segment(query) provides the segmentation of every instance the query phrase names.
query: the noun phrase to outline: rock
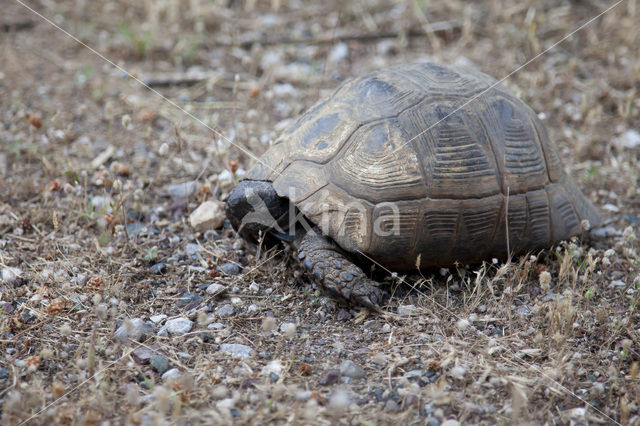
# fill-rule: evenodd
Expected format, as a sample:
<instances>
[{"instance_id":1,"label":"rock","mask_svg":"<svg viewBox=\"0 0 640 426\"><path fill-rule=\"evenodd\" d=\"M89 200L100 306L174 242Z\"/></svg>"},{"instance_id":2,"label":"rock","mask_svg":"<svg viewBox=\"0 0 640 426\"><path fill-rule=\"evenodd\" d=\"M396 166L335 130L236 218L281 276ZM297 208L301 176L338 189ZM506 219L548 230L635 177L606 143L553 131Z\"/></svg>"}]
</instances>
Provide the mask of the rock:
<instances>
[{"instance_id":1,"label":"rock","mask_svg":"<svg viewBox=\"0 0 640 426\"><path fill-rule=\"evenodd\" d=\"M194 194L201 186L199 182L193 181L181 183L168 185L167 188L167 192L172 199L184 199Z\"/></svg>"},{"instance_id":2,"label":"rock","mask_svg":"<svg viewBox=\"0 0 640 426\"><path fill-rule=\"evenodd\" d=\"M5 380L9 378L9 370L6 368L2 367L1 369L0 367L0 380Z\"/></svg>"},{"instance_id":3,"label":"rock","mask_svg":"<svg viewBox=\"0 0 640 426\"><path fill-rule=\"evenodd\" d=\"M157 355L161 355L160 348L158 344L154 344L149 346L141 346L135 349L132 353L134 360L139 364L145 364L149 363L152 357Z\"/></svg>"},{"instance_id":4,"label":"rock","mask_svg":"<svg viewBox=\"0 0 640 426\"><path fill-rule=\"evenodd\" d=\"M459 426L460 424L457 420L451 419L450 419L441 423L441 426Z\"/></svg>"},{"instance_id":5,"label":"rock","mask_svg":"<svg viewBox=\"0 0 640 426\"><path fill-rule=\"evenodd\" d=\"M167 315L163 314L160 314L152 316L149 319L154 323L156 324L161 322L162 321L167 318Z\"/></svg>"},{"instance_id":6,"label":"rock","mask_svg":"<svg viewBox=\"0 0 640 426\"><path fill-rule=\"evenodd\" d=\"M150 267L150 271L152 274L159 275L163 273L166 269L166 265L164 262L160 262L155 264Z\"/></svg>"},{"instance_id":7,"label":"rock","mask_svg":"<svg viewBox=\"0 0 640 426\"><path fill-rule=\"evenodd\" d=\"M191 214L189 218L191 226L198 232L221 228L226 218L224 202L216 201L206 201L194 210Z\"/></svg>"},{"instance_id":8,"label":"rock","mask_svg":"<svg viewBox=\"0 0 640 426\"><path fill-rule=\"evenodd\" d=\"M626 148L632 149L640 147L640 132L635 130L631 129L623 133L617 140L618 144L619 144Z\"/></svg>"},{"instance_id":9,"label":"rock","mask_svg":"<svg viewBox=\"0 0 640 426\"><path fill-rule=\"evenodd\" d=\"M1 275L2 282L9 284L12 284L17 281L20 277L22 273L20 269L12 267L6 267L1 270Z\"/></svg>"},{"instance_id":10,"label":"rock","mask_svg":"<svg viewBox=\"0 0 640 426\"><path fill-rule=\"evenodd\" d=\"M283 333L287 338L291 338L295 336L296 330L296 324L294 323L283 323L280 328L281 333Z\"/></svg>"},{"instance_id":11,"label":"rock","mask_svg":"<svg viewBox=\"0 0 640 426\"><path fill-rule=\"evenodd\" d=\"M398 315L403 316L408 316L413 314L416 313L416 309L415 305L402 305L398 306L397 311Z\"/></svg>"},{"instance_id":12,"label":"rock","mask_svg":"<svg viewBox=\"0 0 640 426\"><path fill-rule=\"evenodd\" d=\"M323 386L329 386L334 384L337 383L340 377L340 371L339 371L335 369L331 369L327 371L326 371L322 378L320 379L319 384Z\"/></svg>"},{"instance_id":13,"label":"rock","mask_svg":"<svg viewBox=\"0 0 640 426\"><path fill-rule=\"evenodd\" d=\"M164 356L159 354L151 355L150 362L151 365L158 373L163 374L169 369L169 363L168 359Z\"/></svg>"},{"instance_id":14,"label":"rock","mask_svg":"<svg viewBox=\"0 0 640 426\"><path fill-rule=\"evenodd\" d=\"M388 399L385 404L384 410L385 412L394 413L398 412L400 407L399 406L393 399Z\"/></svg>"},{"instance_id":15,"label":"rock","mask_svg":"<svg viewBox=\"0 0 640 426\"><path fill-rule=\"evenodd\" d=\"M127 339L131 339L135 341L142 341L147 334L151 334L153 332L153 328L149 325L144 322L141 318L135 318L131 319L126 319L119 328L115 331L115 337L123 343L127 341Z\"/></svg>"},{"instance_id":16,"label":"rock","mask_svg":"<svg viewBox=\"0 0 640 426\"><path fill-rule=\"evenodd\" d=\"M181 317L173 319L167 321L165 326L168 333L175 335L181 335L187 333L191 330L193 326L193 322L187 318Z\"/></svg>"},{"instance_id":17,"label":"rock","mask_svg":"<svg viewBox=\"0 0 640 426\"><path fill-rule=\"evenodd\" d=\"M200 245L193 243L190 243L186 244L185 249L187 255L192 258L197 258L199 254L203 251L202 247Z\"/></svg>"},{"instance_id":18,"label":"rock","mask_svg":"<svg viewBox=\"0 0 640 426\"><path fill-rule=\"evenodd\" d=\"M195 308L202 300L202 296L201 296L197 293L184 293L176 303L176 306L181 307L187 307L185 306L190 305Z\"/></svg>"},{"instance_id":19,"label":"rock","mask_svg":"<svg viewBox=\"0 0 640 426\"><path fill-rule=\"evenodd\" d=\"M281 361L276 359L271 361L265 366L261 369L261 374L266 375L274 374L279 375L281 374L284 368L284 366Z\"/></svg>"},{"instance_id":20,"label":"rock","mask_svg":"<svg viewBox=\"0 0 640 426\"><path fill-rule=\"evenodd\" d=\"M234 315L236 311L235 307L232 305L227 303L215 309L215 313L219 316L222 317L226 317Z\"/></svg>"},{"instance_id":21,"label":"rock","mask_svg":"<svg viewBox=\"0 0 640 426\"><path fill-rule=\"evenodd\" d=\"M361 378L365 376L365 371L359 366L350 360L346 360L341 363L340 368L340 373L345 376L356 379Z\"/></svg>"},{"instance_id":22,"label":"rock","mask_svg":"<svg viewBox=\"0 0 640 426\"><path fill-rule=\"evenodd\" d=\"M331 50L327 58L329 62L334 62L334 63L342 61L346 59L348 55L349 51L348 45L343 42L335 45Z\"/></svg>"},{"instance_id":23,"label":"rock","mask_svg":"<svg viewBox=\"0 0 640 426\"><path fill-rule=\"evenodd\" d=\"M223 273L227 275L236 275L240 274L241 270L240 266L234 263L230 262L227 262L220 265L217 268L218 271Z\"/></svg>"},{"instance_id":24,"label":"rock","mask_svg":"<svg viewBox=\"0 0 640 426\"><path fill-rule=\"evenodd\" d=\"M252 348L248 346L240 344L229 344L225 343L225 344L220 345L220 350L233 356L239 358L248 358L252 352Z\"/></svg>"},{"instance_id":25,"label":"rock","mask_svg":"<svg viewBox=\"0 0 640 426\"><path fill-rule=\"evenodd\" d=\"M206 293L212 295L216 295L221 293L226 290L226 286L216 283L214 283L209 285L206 289Z\"/></svg>"},{"instance_id":26,"label":"rock","mask_svg":"<svg viewBox=\"0 0 640 426\"><path fill-rule=\"evenodd\" d=\"M460 366L455 366L450 370L450 374L453 378L460 379L464 378L465 374L466 374L466 370L464 367Z\"/></svg>"},{"instance_id":27,"label":"rock","mask_svg":"<svg viewBox=\"0 0 640 426\"><path fill-rule=\"evenodd\" d=\"M615 228L611 226L605 226L607 227L597 228L590 231L591 235L598 237L605 238L620 235L620 231Z\"/></svg>"},{"instance_id":28,"label":"rock","mask_svg":"<svg viewBox=\"0 0 640 426\"><path fill-rule=\"evenodd\" d=\"M176 368L172 368L163 373L161 377L163 381L165 381L178 378L180 375L180 370Z\"/></svg>"},{"instance_id":29,"label":"rock","mask_svg":"<svg viewBox=\"0 0 640 426\"><path fill-rule=\"evenodd\" d=\"M220 330L225 328L224 324L217 322L216 322L209 324L207 327L207 329L212 330Z\"/></svg>"},{"instance_id":30,"label":"rock","mask_svg":"<svg viewBox=\"0 0 640 426\"><path fill-rule=\"evenodd\" d=\"M249 291L253 293L257 293L259 290L259 285L254 281L250 284L249 289Z\"/></svg>"}]
</instances>

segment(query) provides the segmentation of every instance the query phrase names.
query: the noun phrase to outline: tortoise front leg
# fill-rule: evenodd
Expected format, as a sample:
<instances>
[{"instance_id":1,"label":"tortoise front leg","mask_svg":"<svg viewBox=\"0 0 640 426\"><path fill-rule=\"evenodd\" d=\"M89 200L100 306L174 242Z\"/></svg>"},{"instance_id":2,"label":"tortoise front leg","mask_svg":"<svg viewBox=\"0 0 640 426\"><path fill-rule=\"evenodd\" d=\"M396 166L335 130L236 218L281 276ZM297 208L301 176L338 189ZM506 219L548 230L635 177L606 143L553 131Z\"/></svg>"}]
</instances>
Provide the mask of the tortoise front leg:
<instances>
[{"instance_id":1,"label":"tortoise front leg","mask_svg":"<svg viewBox=\"0 0 640 426\"><path fill-rule=\"evenodd\" d=\"M337 245L330 238L310 230L302 239L299 244L298 257L304 265L313 275L321 287L333 296L343 299L353 304L375 309L389 296L380 287L379 283L368 278L361 269L348 259Z\"/></svg>"}]
</instances>

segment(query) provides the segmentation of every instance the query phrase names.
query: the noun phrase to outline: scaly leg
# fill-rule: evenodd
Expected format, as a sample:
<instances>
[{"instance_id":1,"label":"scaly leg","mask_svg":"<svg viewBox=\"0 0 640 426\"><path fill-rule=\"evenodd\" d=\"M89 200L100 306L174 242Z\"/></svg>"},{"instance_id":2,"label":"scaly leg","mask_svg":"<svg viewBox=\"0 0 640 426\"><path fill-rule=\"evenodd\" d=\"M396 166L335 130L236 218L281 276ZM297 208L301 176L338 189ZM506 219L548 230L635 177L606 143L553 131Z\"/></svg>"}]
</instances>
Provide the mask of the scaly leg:
<instances>
[{"instance_id":1,"label":"scaly leg","mask_svg":"<svg viewBox=\"0 0 640 426\"><path fill-rule=\"evenodd\" d=\"M302 239L299 244L298 257L303 264L313 275L321 287L333 296L347 301L353 304L375 309L388 298L388 294L381 289L379 283L368 278L361 269L348 259L340 248L330 238L310 230Z\"/></svg>"}]
</instances>

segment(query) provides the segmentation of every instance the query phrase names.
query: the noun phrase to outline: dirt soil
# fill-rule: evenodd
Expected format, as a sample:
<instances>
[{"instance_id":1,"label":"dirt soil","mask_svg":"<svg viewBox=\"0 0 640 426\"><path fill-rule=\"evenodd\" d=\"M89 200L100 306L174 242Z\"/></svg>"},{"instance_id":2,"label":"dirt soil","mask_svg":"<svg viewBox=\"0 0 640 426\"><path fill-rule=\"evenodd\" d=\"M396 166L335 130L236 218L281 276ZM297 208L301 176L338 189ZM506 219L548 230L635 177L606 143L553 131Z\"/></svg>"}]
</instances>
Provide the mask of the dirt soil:
<instances>
[{"instance_id":1,"label":"dirt soil","mask_svg":"<svg viewBox=\"0 0 640 426\"><path fill-rule=\"evenodd\" d=\"M638 1L626 0L573 34L575 30L612 5L613 1L325 1L277 0L265 1L27 1L48 22L15 0L0 0L0 396L2 424L411 424L640 424L640 295L638 226L640 222L640 48ZM223 201L235 183L287 124L344 80L392 64L425 61L471 66L496 77L540 114L569 171L606 221L591 240L576 240L504 263L495 262L389 277L384 282L395 296L380 314L341 305L319 292L285 248L249 247L226 223L214 230L195 230L188 217L204 201Z\"/></svg>"}]
</instances>

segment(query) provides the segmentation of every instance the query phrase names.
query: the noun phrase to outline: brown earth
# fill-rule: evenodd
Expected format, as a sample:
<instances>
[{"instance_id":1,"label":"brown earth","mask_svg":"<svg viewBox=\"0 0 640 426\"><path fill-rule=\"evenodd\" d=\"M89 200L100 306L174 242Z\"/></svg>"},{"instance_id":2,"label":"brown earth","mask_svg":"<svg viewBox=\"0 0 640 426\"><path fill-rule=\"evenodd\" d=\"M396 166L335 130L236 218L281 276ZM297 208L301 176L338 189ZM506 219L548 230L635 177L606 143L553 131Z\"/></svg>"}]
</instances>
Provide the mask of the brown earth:
<instances>
[{"instance_id":1,"label":"brown earth","mask_svg":"<svg viewBox=\"0 0 640 426\"><path fill-rule=\"evenodd\" d=\"M460 423L640 424L640 313L639 244L640 68L637 0L626 0L572 35L577 28L616 3L600 1L399 2L207 1L170 0L151 2L28 1L50 24L15 0L2 0L0 22L0 394L3 424L125 424L452 424ZM255 161L238 147L260 155L285 125L347 78L389 65L423 60L468 65L505 80L504 84L539 112L572 175L606 220L605 236L591 241L574 241L507 263L461 266L386 280L395 297L380 315L339 305L316 290L284 248L255 250L237 238L228 227L200 234L189 225L189 215L202 201L224 199L236 178ZM166 333L165 322L180 318L194 322L187 334ZM227 344L247 345L248 358L233 357Z\"/></svg>"}]
</instances>

